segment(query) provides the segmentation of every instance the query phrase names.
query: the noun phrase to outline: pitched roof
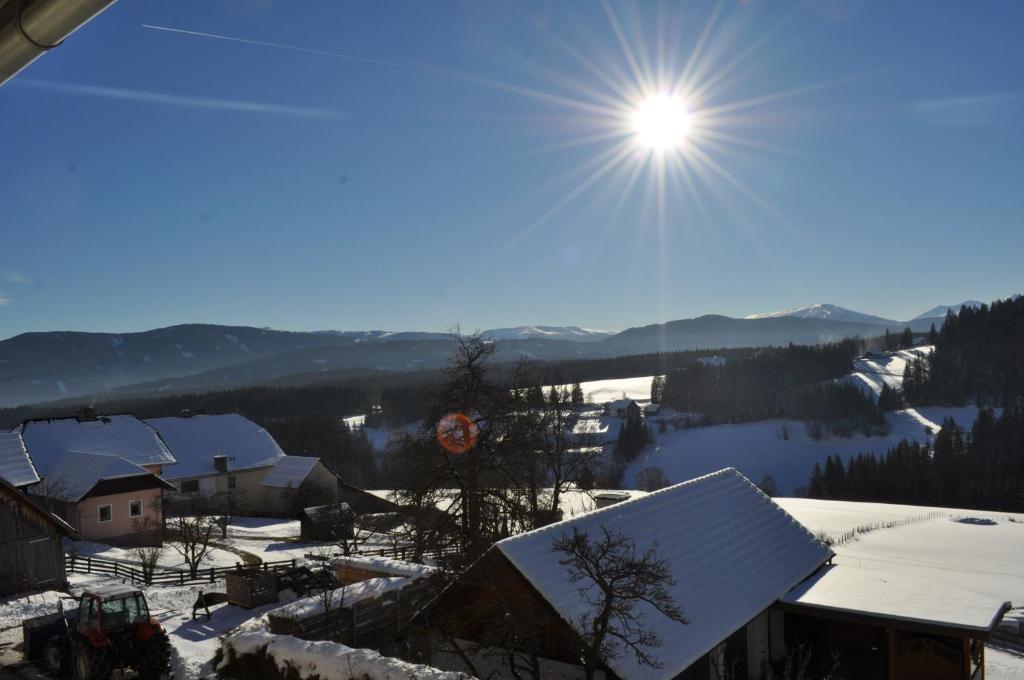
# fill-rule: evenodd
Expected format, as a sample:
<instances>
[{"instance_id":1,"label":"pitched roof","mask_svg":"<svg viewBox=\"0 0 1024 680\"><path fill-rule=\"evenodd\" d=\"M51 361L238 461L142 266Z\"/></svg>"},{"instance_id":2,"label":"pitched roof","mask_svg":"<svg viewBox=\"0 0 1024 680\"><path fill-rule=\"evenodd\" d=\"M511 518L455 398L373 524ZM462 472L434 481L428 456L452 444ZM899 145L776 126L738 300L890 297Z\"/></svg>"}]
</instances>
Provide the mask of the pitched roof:
<instances>
[{"instance_id":1,"label":"pitched roof","mask_svg":"<svg viewBox=\"0 0 1024 680\"><path fill-rule=\"evenodd\" d=\"M17 428L38 471L46 478L50 466L67 451L74 451L118 456L137 465L163 465L175 463L175 459L155 430L140 419L128 414L100 416L95 420L80 421L74 417L68 418L32 420L23 423Z\"/></svg>"},{"instance_id":2,"label":"pitched roof","mask_svg":"<svg viewBox=\"0 0 1024 680\"><path fill-rule=\"evenodd\" d=\"M20 433L16 431L12 432L0 432L0 479L4 479L12 485L18 487L38 483L40 479L24 446Z\"/></svg>"},{"instance_id":3,"label":"pitched roof","mask_svg":"<svg viewBox=\"0 0 1024 680\"><path fill-rule=\"evenodd\" d=\"M141 476L156 477L151 472L119 456L87 452L69 451L61 455L49 466L46 476L50 487L47 492L68 501L76 502L82 499L99 481Z\"/></svg>"},{"instance_id":4,"label":"pitched roof","mask_svg":"<svg viewBox=\"0 0 1024 680\"><path fill-rule=\"evenodd\" d=\"M629 408L630 404L636 404L635 400L627 398L623 398L612 401L610 404L610 408L613 410Z\"/></svg>"},{"instance_id":5,"label":"pitched roof","mask_svg":"<svg viewBox=\"0 0 1024 680\"><path fill-rule=\"evenodd\" d=\"M57 531L68 536L77 537L78 533L73 527L64 520L55 514L46 510L33 499L32 497L20 490L4 479L0 477L0 497L7 495L16 499L20 503L30 508L34 511L43 516L54 525Z\"/></svg>"},{"instance_id":6,"label":"pitched roof","mask_svg":"<svg viewBox=\"0 0 1024 680\"><path fill-rule=\"evenodd\" d=\"M162 475L168 479L178 479L215 474L214 456L223 455L227 457L228 471L236 471L272 465L285 455L271 435L262 427L238 414L198 415L188 417L170 417L150 419L145 422L157 430L173 454L178 464L164 469Z\"/></svg>"},{"instance_id":7,"label":"pitched roof","mask_svg":"<svg viewBox=\"0 0 1024 680\"><path fill-rule=\"evenodd\" d=\"M855 614L911 624L920 624L976 632L992 631L1012 604L962 587L919 576L887 570L858 568L855 562L846 565L841 554L838 563L825 568L782 598L782 602L812 609Z\"/></svg>"},{"instance_id":8,"label":"pitched roof","mask_svg":"<svg viewBox=\"0 0 1024 680\"><path fill-rule=\"evenodd\" d=\"M296 488L300 486L311 472L319 459L315 457L291 456L285 456L277 460L272 469L267 474L261 483L264 486L283 488L291 487Z\"/></svg>"},{"instance_id":9,"label":"pitched roof","mask_svg":"<svg viewBox=\"0 0 1024 680\"><path fill-rule=\"evenodd\" d=\"M570 583L568 571L552 552L552 542L575 528L589 533L602 526L634 539L638 550L645 550L657 542L658 556L668 561L676 583L668 589L690 623L683 625L670 620L648 605L637 605L646 625L663 640L664 646L651 651L664 667L656 669L638 664L629 651L606 662L619 677L641 680L672 678L772 604L830 558L833 552L732 467L727 469L499 542L495 545L569 624L575 627L588 606L577 590L587 582Z\"/></svg>"}]
</instances>

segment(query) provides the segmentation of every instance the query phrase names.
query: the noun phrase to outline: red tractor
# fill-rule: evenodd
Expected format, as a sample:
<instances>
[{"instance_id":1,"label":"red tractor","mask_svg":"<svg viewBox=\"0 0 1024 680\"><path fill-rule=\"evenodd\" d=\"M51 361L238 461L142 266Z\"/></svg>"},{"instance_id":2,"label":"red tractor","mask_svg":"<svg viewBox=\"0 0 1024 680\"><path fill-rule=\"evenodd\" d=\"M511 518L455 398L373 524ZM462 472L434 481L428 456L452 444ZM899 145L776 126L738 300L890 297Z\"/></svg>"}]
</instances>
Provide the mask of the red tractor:
<instances>
[{"instance_id":1,"label":"red tractor","mask_svg":"<svg viewBox=\"0 0 1024 680\"><path fill-rule=\"evenodd\" d=\"M110 586L84 592L80 598L78 610L65 612L61 606L57 613L27 620L23 623L26 657L30 660L41 659L49 673L56 678L66 678L69 674L75 680L107 680L114 669L133 669L144 680L172 680L169 639L162 625L150 615L144 593L127 586Z\"/></svg>"}]
</instances>

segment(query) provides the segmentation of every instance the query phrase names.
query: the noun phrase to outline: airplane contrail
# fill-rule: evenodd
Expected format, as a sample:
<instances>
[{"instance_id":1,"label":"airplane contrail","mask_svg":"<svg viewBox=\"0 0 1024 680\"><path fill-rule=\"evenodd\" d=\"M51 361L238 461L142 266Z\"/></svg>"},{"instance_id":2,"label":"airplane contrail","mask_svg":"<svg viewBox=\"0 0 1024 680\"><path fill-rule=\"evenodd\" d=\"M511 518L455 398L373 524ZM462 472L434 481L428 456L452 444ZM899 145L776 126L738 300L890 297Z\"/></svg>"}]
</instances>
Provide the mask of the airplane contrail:
<instances>
[{"instance_id":1,"label":"airplane contrail","mask_svg":"<svg viewBox=\"0 0 1024 680\"><path fill-rule=\"evenodd\" d=\"M408 68L405 65L393 62L346 54L300 47L236 37L155 25L143 24L141 28L221 40L274 48L315 55L324 56L353 61L403 68Z\"/></svg>"}]
</instances>

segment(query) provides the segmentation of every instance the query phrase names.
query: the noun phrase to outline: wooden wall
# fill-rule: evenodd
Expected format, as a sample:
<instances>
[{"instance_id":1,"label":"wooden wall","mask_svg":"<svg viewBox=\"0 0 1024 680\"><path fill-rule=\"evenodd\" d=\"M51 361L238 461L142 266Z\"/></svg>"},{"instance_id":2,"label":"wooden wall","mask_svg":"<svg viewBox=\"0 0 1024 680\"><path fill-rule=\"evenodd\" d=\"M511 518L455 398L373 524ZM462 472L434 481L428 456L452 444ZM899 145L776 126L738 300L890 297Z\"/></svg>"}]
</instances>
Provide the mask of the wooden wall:
<instances>
[{"instance_id":1,"label":"wooden wall","mask_svg":"<svg viewBox=\"0 0 1024 680\"><path fill-rule=\"evenodd\" d=\"M62 589L67 583L61 539L52 521L13 492L0 488L0 595L43 589Z\"/></svg>"}]
</instances>

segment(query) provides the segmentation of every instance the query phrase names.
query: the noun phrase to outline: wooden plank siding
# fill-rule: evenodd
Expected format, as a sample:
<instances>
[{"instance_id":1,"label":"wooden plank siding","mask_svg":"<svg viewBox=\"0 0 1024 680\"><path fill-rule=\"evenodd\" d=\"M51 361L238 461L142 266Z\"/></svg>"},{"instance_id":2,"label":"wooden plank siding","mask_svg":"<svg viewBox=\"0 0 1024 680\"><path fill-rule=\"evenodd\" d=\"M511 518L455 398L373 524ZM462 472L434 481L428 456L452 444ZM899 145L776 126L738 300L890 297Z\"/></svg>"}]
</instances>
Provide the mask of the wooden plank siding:
<instances>
[{"instance_id":1,"label":"wooden plank siding","mask_svg":"<svg viewBox=\"0 0 1024 680\"><path fill-rule=\"evenodd\" d=\"M18 491L6 485L0 485L0 594L9 594L42 589L63 589L67 583L61 537L55 521Z\"/></svg>"}]
</instances>

